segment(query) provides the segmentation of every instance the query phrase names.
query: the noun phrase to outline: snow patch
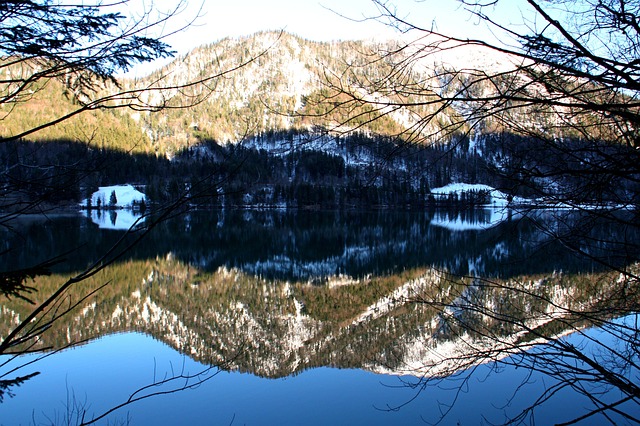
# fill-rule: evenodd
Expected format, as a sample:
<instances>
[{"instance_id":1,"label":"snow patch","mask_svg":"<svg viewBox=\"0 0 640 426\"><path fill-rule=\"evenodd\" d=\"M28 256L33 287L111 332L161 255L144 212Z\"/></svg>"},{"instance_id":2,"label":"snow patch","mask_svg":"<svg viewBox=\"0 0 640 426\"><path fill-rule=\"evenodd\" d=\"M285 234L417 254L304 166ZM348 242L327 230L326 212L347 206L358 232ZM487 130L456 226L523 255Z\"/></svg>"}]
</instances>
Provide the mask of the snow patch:
<instances>
[{"instance_id":1,"label":"snow patch","mask_svg":"<svg viewBox=\"0 0 640 426\"><path fill-rule=\"evenodd\" d=\"M491 199L490 204L496 206L506 206L510 203L524 201L519 199L518 197L512 197L488 185L482 184L452 183L443 187L431 189L431 193L435 196L445 197L452 193L458 194L458 195L464 192L487 192L490 196Z\"/></svg>"},{"instance_id":2,"label":"snow patch","mask_svg":"<svg viewBox=\"0 0 640 426\"><path fill-rule=\"evenodd\" d=\"M142 215L133 210L134 204L147 203L146 195L136 189L131 184L100 187L97 191L93 193L89 203L89 199L83 200L81 205L87 208L86 214L90 219L102 229L122 230L126 230L130 229L140 222ZM88 210L88 206L93 207Z\"/></svg>"},{"instance_id":3,"label":"snow patch","mask_svg":"<svg viewBox=\"0 0 640 426\"><path fill-rule=\"evenodd\" d=\"M131 185L127 184L128 185L118 185L101 187L91 195L91 206L96 208L99 204L103 207L124 208L132 208L134 203L146 202L146 195L143 193L137 190ZM111 203L112 194L115 194L116 199L115 203ZM82 201L83 206L87 206L87 200Z\"/></svg>"},{"instance_id":4,"label":"snow patch","mask_svg":"<svg viewBox=\"0 0 640 426\"><path fill-rule=\"evenodd\" d=\"M112 314L112 320L114 320L116 319L124 313L124 312L120 305L118 304Z\"/></svg>"}]
</instances>

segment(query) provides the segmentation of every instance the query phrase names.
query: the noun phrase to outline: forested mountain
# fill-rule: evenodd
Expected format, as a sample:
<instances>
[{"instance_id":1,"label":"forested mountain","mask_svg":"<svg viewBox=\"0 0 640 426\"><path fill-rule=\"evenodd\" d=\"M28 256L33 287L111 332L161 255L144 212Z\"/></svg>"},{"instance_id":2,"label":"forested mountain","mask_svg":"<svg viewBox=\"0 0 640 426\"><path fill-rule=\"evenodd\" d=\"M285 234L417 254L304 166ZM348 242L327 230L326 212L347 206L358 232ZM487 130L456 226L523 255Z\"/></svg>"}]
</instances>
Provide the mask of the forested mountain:
<instances>
[{"instance_id":1,"label":"forested mountain","mask_svg":"<svg viewBox=\"0 0 640 426\"><path fill-rule=\"evenodd\" d=\"M145 134L146 140L135 140L136 152L151 152L170 155L204 140L214 140L220 144L241 142L244 138L270 131L297 129L311 130L314 125L329 128L338 117L324 116L316 117L332 105L309 107L308 102L327 90L324 86L327 75L342 73L347 67L358 66L361 75L381 75L388 71L383 64L374 62L367 55L372 47L362 42L313 42L285 33L265 32L237 39L224 39L213 44L201 46L141 80L122 80L124 90L136 87L156 87L156 82L162 81L163 87L180 86L247 63L210 85L197 85L190 89L150 91L143 94L153 103L153 99L170 107L193 103L194 97L202 101L188 108L168 108L158 113L154 112L118 114L112 113L105 114L95 113L77 120L71 125L60 125L38 132L34 140L66 139L77 140L101 147L126 149L132 146L132 140L141 138L135 131L126 132L130 124L129 116ZM72 90L53 79L47 86L35 88L29 103L16 104L10 112L12 119L2 123L2 134L8 136L42 123L59 113L70 111L74 105ZM385 125L395 131L393 119L380 123L373 123L365 128L377 133L385 133ZM103 133L92 125L97 120L109 129ZM78 131L77 126L84 126L84 135ZM96 131L99 137L92 136L89 130Z\"/></svg>"},{"instance_id":2,"label":"forested mountain","mask_svg":"<svg viewBox=\"0 0 640 426\"><path fill-rule=\"evenodd\" d=\"M144 79L149 84L161 78L171 85L182 85L246 62L250 62L216 82L215 87L199 88L188 95L204 97L202 102L186 110L168 109L160 113L143 115L140 120L152 143L166 146L167 142L179 149L202 140L214 140L219 143L236 143L248 138L268 131L291 130L312 130L314 126L331 128L341 117L326 115L332 104L316 105L313 101L327 91L325 79L330 75L343 73L349 67L358 66L358 73L364 75L380 75L388 72L383 62L374 62L368 53L372 47L362 42L312 42L287 33L265 32L237 39L225 39L213 44L199 47ZM397 130L393 119L367 125L367 130L384 134L386 130ZM170 106L184 103L185 93L164 92Z\"/></svg>"},{"instance_id":3,"label":"forested mountain","mask_svg":"<svg viewBox=\"0 0 640 426\"><path fill-rule=\"evenodd\" d=\"M376 109L365 103L351 109L347 120L341 107L343 95L334 80L371 81L395 71L381 54L394 48L393 43L373 45L365 42L313 42L285 33L265 32L246 37L224 40L197 48L134 84L152 87L160 79L165 86L177 86L247 63L209 85L142 93L150 103L169 106L158 112L111 109L92 111L34 134L31 140L0 146L0 159L5 166L3 180L15 189L17 181L26 183L6 199L44 199L53 203L84 200L98 186L129 182L144 188L151 201L160 202L189 191L198 194L199 203L218 206L312 207L317 208L382 207L421 208L445 203L484 204L492 201L487 190L439 197L430 190L461 182L500 188L508 199L531 196L538 187L563 187L575 184L569 176L558 179L530 176L524 185L518 173L532 161L538 162L539 171L572 161L571 167L581 167L579 158L567 158L567 151L589 153L594 150L572 135L562 135L562 146L556 148L493 124L490 116L472 129L462 121L464 106L415 103L407 107L390 110ZM33 92L30 102L13 106L0 128L0 134L9 136L48 120L51 113L73 109L74 99L63 84L53 81ZM407 85L420 81L422 75L432 75L447 67L481 66L491 71L511 67L509 58L474 51L463 57L436 57L402 77ZM616 189L605 195L576 191L576 202L615 202L629 186L612 181L609 186ZM414 115L423 115L441 107L439 119L430 123L428 128L412 129ZM420 143L405 139L417 133L436 136L422 139ZM445 128L455 122L463 122L455 131L440 133L438 127ZM605 154L617 158L626 154L611 146ZM458 90L462 81L451 81L447 90ZM533 115L522 119L533 122L548 118ZM123 81L123 88L132 87L133 81ZM54 184L64 182L63 192ZM190 103L190 108L172 108Z\"/></svg>"}]
</instances>

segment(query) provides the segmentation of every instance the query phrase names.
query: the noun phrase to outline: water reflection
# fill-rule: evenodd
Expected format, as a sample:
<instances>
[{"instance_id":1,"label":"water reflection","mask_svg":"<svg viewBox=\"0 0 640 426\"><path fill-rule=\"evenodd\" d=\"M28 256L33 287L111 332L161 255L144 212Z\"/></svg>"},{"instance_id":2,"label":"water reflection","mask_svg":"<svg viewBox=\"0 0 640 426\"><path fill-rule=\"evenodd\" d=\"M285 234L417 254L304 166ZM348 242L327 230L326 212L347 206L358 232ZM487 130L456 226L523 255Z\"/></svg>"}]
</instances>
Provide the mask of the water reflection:
<instances>
[{"instance_id":1,"label":"water reflection","mask_svg":"<svg viewBox=\"0 0 640 426\"><path fill-rule=\"evenodd\" d=\"M415 405L399 411L387 411L386 406L404 403L414 394L413 390L397 388L401 383L394 377L385 377L355 369L318 368L292 378L265 380L250 374L221 371L196 362L172 350L162 343L140 334L132 333L109 336L92 343L41 361L39 367L47 373L21 388L14 398L0 405L0 417L6 425L29 424L32 419L41 424L75 424L82 409L87 410L85 421L124 402L133 393L157 379L169 377L180 371L193 375L203 372L201 384L194 389L162 395L139 401L108 417L98 424L107 424L155 425L226 425L235 424L258 425L300 425L355 424L377 425L400 424L420 424L422 416L437 407L427 398ZM155 391L165 391L175 389L164 385L147 389L142 395ZM66 404L71 401L71 410ZM183 383L173 383L179 387Z\"/></svg>"},{"instance_id":2,"label":"water reflection","mask_svg":"<svg viewBox=\"0 0 640 426\"><path fill-rule=\"evenodd\" d=\"M152 336L202 366L223 365L225 370L273 379L295 376L328 367L423 378L408 382L417 390L427 380L463 380L465 372L496 361L541 365L533 349L547 338L588 330L593 323L605 326L618 315L635 311L638 299L634 289L617 275L600 273L594 265L563 251L549 235L539 232L536 223L553 218L544 216L517 221L514 214L496 224L494 213L478 212L465 217L401 213L298 213L249 211L245 212L201 212L163 224L147 241L114 265L70 290L67 295L71 305L105 282L111 283L93 298L80 304L64 321L56 321L32 349L59 348L75 342L132 331ZM67 271L91 258L91 250L103 249L115 234L74 218L60 218L57 223L29 224L23 230L51 253L63 246L87 244L79 256L50 277L41 277L37 282L42 293L52 292L67 275ZM19 300L3 306L0 334L5 335L26 308ZM632 327L613 327L607 336L632 343ZM571 347L560 339L542 350L560 354ZM8 257L26 263L30 246L23 245L24 252L12 251ZM637 366L637 351L626 360ZM446 217L457 226L443 226ZM56 236L67 238L62 246ZM637 374L633 368L623 374Z\"/></svg>"},{"instance_id":3,"label":"water reflection","mask_svg":"<svg viewBox=\"0 0 640 426\"><path fill-rule=\"evenodd\" d=\"M85 212L86 216L101 229L105 229L122 231L126 231L135 226L139 225L143 221L143 217L139 212L135 212L131 210L123 209L101 210L94 209Z\"/></svg>"},{"instance_id":4,"label":"water reflection","mask_svg":"<svg viewBox=\"0 0 640 426\"><path fill-rule=\"evenodd\" d=\"M434 266L461 275L509 276L530 273L550 273L554 271L582 271L594 269L595 263L573 255L551 235L540 231L542 221L546 226L568 220L543 212L523 218L511 211L482 209L463 213L447 212L423 213L391 212L283 212L265 211L197 212L161 223L155 231L124 256L131 259L147 259L172 253L178 258L198 268L214 271L220 267L234 268L267 278L300 280L337 275L356 277L396 273L408 268ZM122 233L96 226L82 217L67 216L23 223L3 235L4 254L0 257L0 265L25 267L70 251L67 262L58 266L58 272L79 270L97 258L122 238ZM609 239L634 238L622 229L604 227L598 231ZM599 247L600 252L609 252L611 247Z\"/></svg>"}]
</instances>

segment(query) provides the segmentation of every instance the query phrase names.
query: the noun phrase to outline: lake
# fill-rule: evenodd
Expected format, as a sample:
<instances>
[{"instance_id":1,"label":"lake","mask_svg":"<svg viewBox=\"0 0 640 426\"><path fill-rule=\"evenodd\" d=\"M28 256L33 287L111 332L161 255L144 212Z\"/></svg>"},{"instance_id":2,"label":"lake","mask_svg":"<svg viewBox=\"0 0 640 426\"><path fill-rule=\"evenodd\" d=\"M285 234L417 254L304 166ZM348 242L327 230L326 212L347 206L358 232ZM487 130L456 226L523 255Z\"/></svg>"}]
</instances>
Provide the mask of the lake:
<instances>
[{"instance_id":1,"label":"lake","mask_svg":"<svg viewBox=\"0 0 640 426\"><path fill-rule=\"evenodd\" d=\"M576 255L545 230L558 230L579 218L574 213L540 212L524 216L514 211L482 209L469 211L395 212L213 211L188 213L158 224L137 246L109 254L114 264L69 289L53 313L73 308L44 331L27 356L2 356L2 380L27 376L22 384L3 387L0 424L79 424L98 417L98 424L422 424L426 423L457 424L503 423L520 416L523 424L565 422L589 413L594 397L634 416L640 415L635 399L617 404L626 391L588 378L596 377L571 348L598 358L605 348L618 355L630 347L619 331L637 329L634 311L590 317L579 315L620 294L623 283L609 277L594 259L611 256L615 250L603 243L589 246L590 259ZM2 270L25 267L65 252L64 260L54 266L51 275L36 278L36 302L112 248L124 246L141 234L141 230L128 235L115 224L133 221L127 212L94 212L89 217L74 215L25 219L3 234ZM24 301L12 300L4 303L0 333L3 337L30 308ZM582 244L600 233L615 241L631 237L605 225L593 228ZM623 376L635 381L637 354L631 350ZM579 366L586 387L563 386L578 375L570 366ZM606 417L586 416L580 424L602 424ZM613 420L623 425L627 418L613 412ZM548 343L541 336L558 337Z\"/></svg>"}]
</instances>

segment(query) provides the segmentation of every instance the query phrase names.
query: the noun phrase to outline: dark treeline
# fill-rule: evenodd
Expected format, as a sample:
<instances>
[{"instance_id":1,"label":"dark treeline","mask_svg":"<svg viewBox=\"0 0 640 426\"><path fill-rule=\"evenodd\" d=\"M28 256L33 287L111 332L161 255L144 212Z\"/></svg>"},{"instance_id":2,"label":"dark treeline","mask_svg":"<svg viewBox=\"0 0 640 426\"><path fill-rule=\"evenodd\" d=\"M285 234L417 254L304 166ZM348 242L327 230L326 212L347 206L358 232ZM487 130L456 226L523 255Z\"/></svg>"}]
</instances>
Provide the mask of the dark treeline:
<instances>
[{"instance_id":1,"label":"dark treeline","mask_svg":"<svg viewBox=\"0 0 640 426\"><path fill-rule=\"evenodd\" d=\"M202 205L214 207L270 207L340 209L359 208L396 208L419 209L451 206L467 208L491 203L488 191L473 191L443 196L432 193L432 189L459 182L485 184L503 191L509 196L533 197L557 187L575 202L613 202L625 198L621 193L640 192L617 181L615 174L607 171L593 177L602 181L592 191L582 191L583 180L572 180L571 173L564 173L561 180L553 175L555 169L569 170L587 167L606 158L624 156L624 147L601 147L588 149L579 141L564 140L557 150L542 146L534 139L505 134L487 135L472 141L464 136L453 142L426 147L402 144L389 137L369 137L359 133L341 137L326 137L332 146L304 144L305 137L313 142L313 134L291 131L263 133L248 143L222 146L207 140L170 158L102 149L67 141L52 141L44 143L22 142L0 146L0 161L6 166L1 178L5 207L34 200L55 204L80 202L101 186L128 183L141 187L152 203L163 203L188 193ZM284 149L272 149L276 142Z\"/></svg>"}]
</instances>

